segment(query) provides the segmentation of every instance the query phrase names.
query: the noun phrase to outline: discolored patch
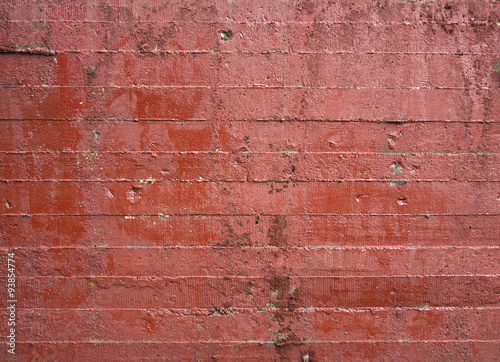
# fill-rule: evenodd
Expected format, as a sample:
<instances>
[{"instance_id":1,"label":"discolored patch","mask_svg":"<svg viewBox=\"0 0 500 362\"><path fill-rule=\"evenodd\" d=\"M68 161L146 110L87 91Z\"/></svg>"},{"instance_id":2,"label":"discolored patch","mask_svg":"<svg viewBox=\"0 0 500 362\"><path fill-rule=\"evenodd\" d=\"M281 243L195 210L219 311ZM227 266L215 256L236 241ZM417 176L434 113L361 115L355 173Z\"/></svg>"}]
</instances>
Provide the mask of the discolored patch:
<instances>
[{"instance_id":1,"label":"discolored patch","mask_svg":"<svg viewBox=\"0 0 500 362\"><path fill-rule=\"evenodd\" d=\"M285 215L279 215L275 216L268 230L268 234L267 235L269 239L269 244L273 246L286 246L288 243L288 237L285 232L285 230L287 227L287 219Z\"/></svg>"}]
</instances>

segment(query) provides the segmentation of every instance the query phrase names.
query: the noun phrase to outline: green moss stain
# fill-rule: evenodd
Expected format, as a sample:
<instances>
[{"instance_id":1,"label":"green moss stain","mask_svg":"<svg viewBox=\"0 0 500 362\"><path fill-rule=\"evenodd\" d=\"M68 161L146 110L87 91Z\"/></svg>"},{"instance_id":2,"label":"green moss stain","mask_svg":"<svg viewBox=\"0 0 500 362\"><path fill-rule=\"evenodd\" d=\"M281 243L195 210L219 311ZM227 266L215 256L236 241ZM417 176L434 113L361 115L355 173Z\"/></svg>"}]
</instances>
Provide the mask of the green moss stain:
<instances>
[{"instance_id":1,"label":"green moss stain","mask_svg":"<svg viewBox=\"0 0 500 362\"><path fill-rule=\"evenodd\" d=\"M221 34L221 38L223 42L227 42L228 41L232 38L233 34L234 33L230 30L226 30L228 31L223 31L219 34Z\"/></svg>"}]
</instances>

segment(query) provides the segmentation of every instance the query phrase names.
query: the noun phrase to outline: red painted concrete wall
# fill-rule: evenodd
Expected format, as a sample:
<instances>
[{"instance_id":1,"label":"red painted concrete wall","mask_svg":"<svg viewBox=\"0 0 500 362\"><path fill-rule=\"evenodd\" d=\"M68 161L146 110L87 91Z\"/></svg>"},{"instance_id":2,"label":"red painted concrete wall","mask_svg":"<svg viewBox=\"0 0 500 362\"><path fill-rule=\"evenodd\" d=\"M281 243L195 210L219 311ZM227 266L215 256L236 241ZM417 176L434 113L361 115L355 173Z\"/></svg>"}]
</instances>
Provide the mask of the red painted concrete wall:
<instances>
[{"instance_id":1,"label":"red painted concrete wall","mask_svg":"<svg viewBox=\"0 0 500 362\"><path fill-rule=\"evenodd\" d=\"M47 361L147 359L188 360L261 360L306 361L360 360L493 361L500 355L500 62L500 4L496 0L402 1L259 1L135 1L126 0L90 1L11 0L0 3L0 203L2 359ZM7 253L14 253L16 282L15 356L8 352Z\"/></svg>"}]
</instances>

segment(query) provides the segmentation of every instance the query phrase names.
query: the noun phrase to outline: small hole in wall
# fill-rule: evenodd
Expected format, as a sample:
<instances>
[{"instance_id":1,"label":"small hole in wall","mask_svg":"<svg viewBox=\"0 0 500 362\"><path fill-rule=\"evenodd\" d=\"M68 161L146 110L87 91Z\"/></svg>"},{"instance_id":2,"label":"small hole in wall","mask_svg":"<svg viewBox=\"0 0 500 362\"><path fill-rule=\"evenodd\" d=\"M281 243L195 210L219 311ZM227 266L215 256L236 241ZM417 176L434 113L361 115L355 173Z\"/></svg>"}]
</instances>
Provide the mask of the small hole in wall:
<instances>
[{"instance_id":1,"label":"small hole in wall","mask_svg":"<svg viewBox=\"0 0 500 362\"><path fill-rule=\"evenodd\" d=\"M227 31L222 31L220 32L221 40L225 42L229 41L233 35L232 31L230 30L225 30Z\"/></svg>"}]
</instances>

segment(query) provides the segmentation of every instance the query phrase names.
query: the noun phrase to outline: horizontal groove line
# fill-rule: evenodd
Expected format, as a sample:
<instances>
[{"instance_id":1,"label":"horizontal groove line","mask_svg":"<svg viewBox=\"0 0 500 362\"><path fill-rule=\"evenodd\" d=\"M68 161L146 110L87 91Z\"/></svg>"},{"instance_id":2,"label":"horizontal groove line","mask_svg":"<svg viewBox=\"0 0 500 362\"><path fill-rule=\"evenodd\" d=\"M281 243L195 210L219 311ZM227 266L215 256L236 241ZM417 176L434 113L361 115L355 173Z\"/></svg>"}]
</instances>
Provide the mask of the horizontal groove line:
<instances>
[{"instance_id":1,"label":"horizontal groove line","mask_svg":"<svg viewBox=\"0 0 500 362\"><path fill-rule=\"evenodd\" d=\"M287 50L224 50L219 49L216 53L211 49L199 49L183 50L175 49L153 50L135 50L123 48L116 49L65 49L49 50L45 48L34 48L34 50L22 47L20 48L4 46L4 51L0 50L0 54L19 54L50 55L57 56L57 54L129 54L142 56L143 55L167 55L196 54L216 56L221 54L226 55L318 55L357 55L361 56L368 55L379 55L384 56L389 55L402 56L411 56L428 55L460 57L467 56L476 56L480 57L497 55L497 53L491 52L475 53L477 52L455 52L433 51L428 52L424 51L402 51L368 50L357 51L347 50L325 50L321 51L299 50L290 48ZM37 51L42 52L45 50L48 53L37 53Z\"/></svg>"},{"instance_id":2,"label":"horizontal groove line","mask_svg":"<svg viewBox=\"0 0 500 362\"><path fill-rule=\"evenodd\" d=\"M7 89L68 89L156 89L205 89L209 90L230 89L235 89L250 90L254 89L289 90L341 90L495 90L498 88L488 87L442 87L438 86L428 87L430 86L408 87L404 86L398 87L371 87L349 86L316 86L312 85L294 86L284 86L262 85L256 84L249 86L209 85L170 85L166 86L156 85L139 85L125 86L111 85L103 86L61 85L26 85L0 84L0 88Z\"/></svg>"},{"instance_id":3,"label":"horizontal groove line","mask_svg":"<svg viewBox=\"0 0 500 362\"><path fill-rule=\"evenodd\" d=\"M477 53L469 52L421 52L416 51L412 52L404 51L364 51L360 52L348 51L327 51L317 52L301 50L265 51L226 51L220 50L216 53L212 50L178 50L148 51L141 51L122 49L109 50L101 49L83 49L75 50L69 49L57 50L51 50L55 53L49 55L56 58L59 53L76 54L124 54L126 53L144 55L184 54L217 54L226 55L230 54L239 55L291 55L295 54L302 55L324 55L328 54L335 55L434 55L455 56L459 57L464 56L495 56L499 54L492 52ZM9 52L0 53L5 55L30 54L48 56L45 54L40 54L24 52L13 50Z\"/></svg>"},{"instance_id":4,"label":"horizontal groove line","mask_svg":"<svg viewBox=\"0 0 500 362\"><path fill-rule=\"evenodd\" d=\"M235 246L231 247L218 245L200 246L161 246L152 245L143 246L137 245L115 246L101 246L97 245L93 246L76 245L60 246L1 246L0 251L30 250L39 251L47 251L52 249L57 250L63 249L86 250L92 249L99 250L111 250L115 249L120 250L124 249L143 250L153 249L154 250L195 250L195 249L220 251L221 250L260 250L264 249L277 250L296 250L300 251L321 250L333 250L337 251L356 250L414 250L437 249L450 250L450 249L473 250L500 250L500 240L498 246L490 245L479 246L451 245L380 245L364 246L360 245L356 246L331 246L327 245L315 246L289 246L283 247L270 245L252 246Z\"/></svg>"},{"instance_id":5,"label":"horizontal groove line","mask_svg":"<svg viewBox=\"0 0 500 362\"><path fill-rule=\"evenodd\" d=\"M357 313L374 311L378 312L389 311L426 311L430 310L447 311L453 311L462 310L466 311L485 310L500 310L500 306L479 306L475 307L467 306L425 306L409 307L405 306L389 307L351 307L347 308L337 307L296 307L294 310L301 313L328 312L359 312ZM89 311L93 312L108 311L142 311L146 312L153 311L162 311L190 315L194 315L199 311L213 311L214 308L136 308L127 308L105 307L93 308L71 307L66 308L56 307L19 307L18 310L40 310L63 311ZM282 308L272 307L254 308L256 307L230 307L235 313L242 312L266 312L271 313L282 310Z\"/></svg>"},{"instance_id":6,"label":"horizontal groove line","mask_svg":"<svg viewBox=\"0 0 500 362\"><path fill-rule=\"evenodd\" d=\"M93 244L95 245L50 245L50 244L38 246L19 246L13 245L0 247L0 252L32 251L38 253L53 250L91 251L106 252L116 250L160 250L177 251L181 250L213 252L220 252L224 251L231 252L242 250L248 251L253 250L261 251L263 250L295 252L328 251L348 252L353 251L415 251L438 250L453 251L457 250L468 251L497 251L500 246L500 241L489 244L480 244L476 246L469 246L462 244L453 244L449 245L439 244L430 244L426 245L418 244L408 244L396 243L390 244L376 243L373 245L348 245L340 244L301 246L300 245L281 247L265 244L258 246L224 246L222 241L208 245L176 245L166 244L161 246L144 244L132 245L120 245L114 246Z\"/></svg>"},{"instance_id":7,"label":"horizontal groove line","mask_svg":"<svg viewBox=\"0 0 500 362\"><path fill-rule=\"evenodd\" d=\"M455 183L459 184L468 183L496 183L500 181L495 179L491 180L457 180L453 178L449 179L406 179L402 178L386 179L348 179L344 178L297 180L293 179L287 180L277 180L273 179L265 180L249 180L245 179L237 180L211 180L207 178L202 180L194 179L183 180L155 179L150 178L142 179L127 179L121 178L119 179L52 179L0 179L1 183L21 183L25 182L38 183L51 183L55 182L68 183L91 183L126 182L147 184L158 183L168 183L172 184L179 183L186 183L190 184L203 183L215 183L219 184L226 183L263 184L274 183L278 184L301 183L311 184L322 183L342 183L346 182L367 183L387 183L393 182L395 183L403 181L407 184L414 183Z\"/></svg>"},{"instance_id":8,"label":"horizontal groove line","mask_svg":"<svg viewBox=\"0 0 500 362\"><path fill-rule=\"evenodd\" d=\"M483 20L449 21L451 22L442 21L419 21L409 25L401 23L401 21L377 22L370 21L326 20L300 21L294 20L271 20L267 21L257 20L250 21L228 20L219 20L221 21L194 20L196 21L178 20L169 20L160 22L153 20L149 21L143 20L134 20L134 24L194 24L198 23L210 25L221 25L226 26L229 24L237 24L241 25L250 24L275 24L282 25L293 24L291 25L299 24L312 25L310 24L333 25L346 25L361 24L366 25L389 26L397 25L406 27L418 25L460 25L464 24L469 25L499 25L495 22ZM130 20L117 20L113 21L105 20L85 20L63 19L59 20L48 19L44 20L32 19L5 19L4 22L9 23L38 23L36 22L45 23L88 23L92 24L96 23L115 24L130 24Z\"/></svg>"},{"instance_id":9,"label":"horizontal groove line","mask_svg":"<svg viewBox=\"0 0 500 362\"><path fill-rule=\"evenodd\" d=\"M238 345L242 345L246 344L251 345L269 344L274 345L276 340L248 341L198 341L194 342L180 341L132 341L128 340L110 341L38 341L22 341L16 340L16 344L55 344L53 345L62 344L167 344L190 345L198 345L203 344L218 345L222 344L229 345L235 344ZM309 340L305 342L300 342L301 345L322 344L406 344L422 344L437 343L441 344L466 343L499 343L500 340L480 339L467 339L457 340L453 339L447 340L371 340L348 340L344 341L334 340L330 341L318 340ZM8 342L2 342L1 344L7 345Z\"/></svg>"},{"instance_id":10,"label":"horizontal groove line","mask_svg":"<svg viewBox=\"0 0 500 362\"><path fill-rule=\"evenodd\" d=\"M23 276L16 275L16 279L87 279L131 279L137 281L177 280L188 279L223 279L227 276L200 275L178 276L158 276L154 275L150 276L132 276L128 275L118 276L107 276L103 275L97 276L69 276L51 275ZM410 279L433 278L500 278L500 274L441 274L437 275L429 274L425 275L419 274L414 275L389 275L347 276L304 276L290 275L290 279L393 279L400 278ZM266 279L266 276L251 276L233 275L228 278L235 279ZM0 279L7 279L7 276L0 276Z\"/></svg>"},{"instance_id":11,"label":"horizontal groove line","mask_svg":"<svg viewBox=\"0 0 500 362\"><path fill-rule=\"evenodd\" d=\"M150 155L154 156L167 155L179 156L186 155L218 155L231 156L250 155L254 156L263 155L276 155L282 156L283 154L294 155L336 155L359 156L392 156L397 155L414 156L425 155L449 157L478 156L500 156L500 152L448 152L430 151L416 152L412 151L404 152L369 152L363 151L359 152L355 151L260 151L256 152L234 151L149 151L145 150L137 151L114 151L98 150L78 151L56 150L44 150L40 151L0 151L0 155L75 155L88 156L89 154L96 155Z\"/></svg>"},{"instance_id":12,"label":"horizontal groove line","mask_svg":"<svg viewBox=\"0 0 500 362\"><path fill-rule=\"evenodd\" d=\"M243 276L239 275L223 274L225 275L187 276L178 276L156 275L145 276L115 275L101 275L97 276L85 275L71 276L49 275L16 275L16 280L34 279L39 280L63 279L65 280L106 278L113 279L124 279L135 278L134 281L153 281L170 280L205 279L248 279L255 280L267 278L265 277ZM399 279L404 278L411 279L434 278L486 278L495 279L500 277L500 275L477 274L453 275L455 274L445 275L415 274L415 275L329 275L299 275L293 274L291 270L287 270L286 277L294 280L313 279L336 279L336 280L357 278L362 279ZM6 275L0 275L0 279L7 279Z\"/></svg>"},{"instance_id":13,"label":"horizontal groove line","mask_svg":"<svg viewBox=\"0 0 500 362\"><path fill-rule=\"evenodd\" d=\"M239 180L223 179L211 179L207 178L202 180L196 179L187 179L182 180L176 179L122 179L80 179L76 178L74 179L0 179L1 183L80 183L124 183L124 182L148 184L159 183L182 184L205 183L221 183L236 184L240 183L249 184L287 183L304 184L358 182L361 183L393 183L404 182L408 184L415 183L495 183L500 182L500 179L482 179L478 180L470 179L457 180L456 178L442 179L404 179L400 178L396 179L348 179L344 178L334 179L308 179L304 180L300 179L280 180L271 179L263 180L243 179Z\"/></svg>"},{"instance_id":14,"label":"horizontal groove line","mask_svg":"<svg viewBox=\"0 0 500 362\"><path fill-rule=\"evenodd\" d=\"M268 216L283 216L302 217L306 216L321 217L327 216L346 217L375 217L399 217L403 216L418 217L426 217L424 218L447 216L453 217L462 216L500 216L500 213L444 213L438 214L426 213L428 214L410 213L387 214L381 213L361 213L357 214L353 213L289 213L285 214L271 213L261 213L221 214L202 214L198 213L184 214L171 213L137 214L108 214L104 213L84 214L62 214L40 213L7 213L1 213L0 217L28 217L45 216L80 217L119 217L124 218L159 217L157 216L166 217L232 217L254 217L259 216L263 217Z\"/></svg>"},{"instance_id":15,"label":"horizontal groove line","mask_svg":"<svg viewBox=\"0 0 500 362\"><path fill-rule=\"evenodd\" d=\"M248 123L334 123L358 123L395 124L446 123L444 124L459 123L467 124L470 123L496 124L500 124L499 119L483 120L423 120L419 119L415 120L401 119L394 120L382 119L363 120L357 119L350 120L348 119L300 119L296 118L286 119L254 119L250 120L246 119L230 119L218 117L212 118L200 118L178 119L167 118L163 119L153 118L144 118L126 119L115 117L111 117L107 119L83 119L73 118L69 119L53 118L46 118L34 119L24 118L20 119L4 118L0 118L0 122L40 122L44 121L59 122L90 122L95 123L118 122L167 122L176 123L195 122L218 123L229 123L233 122ZM398 151L388 153L399 153Z\"/></svg>"},{"instance_id":16,"label":"horizontal groove line","mask_svg":"<svg viewBox=\"0 0 500 362\"><path fill-rule=\"evenodd\" d=\"M369 54L376 55L374 54L389 55L395 54L418 55L444 55L461 56L476 55L480 56L489 55L498 55L494 52L474 53L476 52L455 52L433 51L429 52L421 51L379 51L375 50L359 52L351 51L328 51L328 50L320 52L316 51L295 50L289 53L291 54L295 53L300 54L351 54L355 55L364 54ZM245 54L243 51L241 54ZM225 52L220 52L223 54ZM254 52L257 54L259 52Z\"/></svg>"}]
</instances>

